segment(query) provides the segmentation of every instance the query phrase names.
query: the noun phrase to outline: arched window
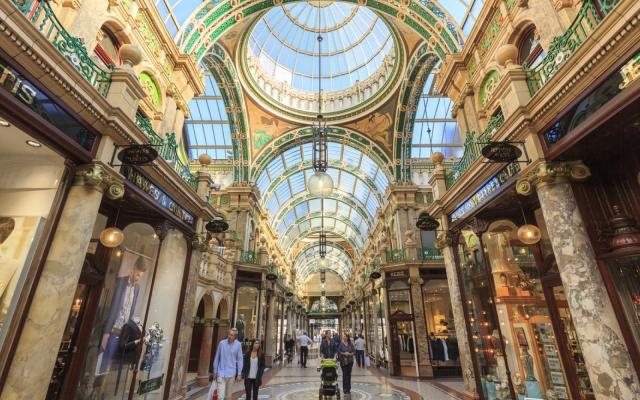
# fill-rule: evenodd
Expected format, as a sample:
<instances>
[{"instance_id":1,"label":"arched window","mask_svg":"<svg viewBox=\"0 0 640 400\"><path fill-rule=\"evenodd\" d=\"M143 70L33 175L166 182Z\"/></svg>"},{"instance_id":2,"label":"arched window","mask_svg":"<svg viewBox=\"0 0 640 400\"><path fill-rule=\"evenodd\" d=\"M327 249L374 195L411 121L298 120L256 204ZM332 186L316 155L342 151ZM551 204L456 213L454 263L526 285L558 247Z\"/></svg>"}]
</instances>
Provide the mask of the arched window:
<instances>
[{"instance_id":1,"label":"arched window","mask_svg":"<svg viewBox=\"0 0 640 400\"><path fill-rule=\"evenodd\" d=\"M98 62L102 64L106 67L115 67L121 65L119 54L119 50L120 44L113 34L108 29L103 26L98 36L98 42L95 48L94 53Z\"/></svg>"},{"instance_id":2,"label":"arched window","mask_svg":"<svg viewBox=\"0 0 640 400\"><path fill-rule=\"evenodd\" d=\"M518 56L519 64L528 68L534 68L541 62L545 55L545 53L542 48L539 41L539 35L534 25L525 32L520 41L518 47L519 51Z\"/></svg>"}]
</instances>

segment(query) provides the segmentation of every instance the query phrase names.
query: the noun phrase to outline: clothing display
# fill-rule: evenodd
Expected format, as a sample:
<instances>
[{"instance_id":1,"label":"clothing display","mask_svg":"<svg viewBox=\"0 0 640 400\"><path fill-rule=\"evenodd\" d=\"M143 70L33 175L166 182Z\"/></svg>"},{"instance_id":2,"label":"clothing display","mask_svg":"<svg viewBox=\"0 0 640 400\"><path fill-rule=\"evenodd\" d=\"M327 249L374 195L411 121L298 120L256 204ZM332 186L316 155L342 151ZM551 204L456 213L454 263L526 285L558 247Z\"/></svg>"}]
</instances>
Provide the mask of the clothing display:
<instances>
[{"instance_id":1,"label":"clothing display","mask_svg":"<svg viewBox=\"0 0 640 400\"><path fill-rule=\"evenodd\" d=\"M456 361L459 357L459 351L458 344L456 339L451 337L443 338L438 338L432 337L429 342L432 357L431 355L432 360L447 361L451 360Z\"/></svg>"}]
</instances>

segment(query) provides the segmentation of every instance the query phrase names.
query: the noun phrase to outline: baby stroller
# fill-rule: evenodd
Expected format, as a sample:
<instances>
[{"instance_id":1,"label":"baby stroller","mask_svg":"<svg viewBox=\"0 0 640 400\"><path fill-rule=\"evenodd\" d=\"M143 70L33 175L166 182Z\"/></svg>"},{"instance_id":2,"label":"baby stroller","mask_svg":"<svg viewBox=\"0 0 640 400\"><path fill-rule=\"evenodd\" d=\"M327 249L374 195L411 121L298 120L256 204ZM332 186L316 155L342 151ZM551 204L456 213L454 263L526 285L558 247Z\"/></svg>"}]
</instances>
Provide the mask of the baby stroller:
<instances>
[{"instance_id":1,"label":"baby stroller","mask_svg":"<svg viewBox=\"0 0 640 400\"><path fill-rule=\"evenodd\" d=\"M338 382L338 365L335 359L322 359L318 369L321 373L321 383L319 391L319 400L331 399L334 395L336 400L340 400L340 394Z\"/></svg>"}]
</instances>

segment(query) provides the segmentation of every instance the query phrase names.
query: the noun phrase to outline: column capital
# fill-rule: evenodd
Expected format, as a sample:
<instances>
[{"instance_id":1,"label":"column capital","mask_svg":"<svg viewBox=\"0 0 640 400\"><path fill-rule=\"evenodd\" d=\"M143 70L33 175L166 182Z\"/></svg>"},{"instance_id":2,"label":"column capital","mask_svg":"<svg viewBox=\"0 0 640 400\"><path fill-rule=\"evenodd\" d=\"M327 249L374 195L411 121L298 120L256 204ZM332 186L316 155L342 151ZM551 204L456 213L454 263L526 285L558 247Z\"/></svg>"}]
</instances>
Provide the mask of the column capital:
<instances>
[{"instance_id":1,"label":"column capital","mask_svg":"<svg viewBox=\"0 0 640 400\"><path fill-rule=\"evenodd\" d=\"M453 242L452 235L451 231L445 231L441 233L436 237L435 245L438 250L443 250L444 248L452 246Z\"/></svg>"},{"instance_id":2,"label":"column capital","mask_svg":"<svg viewBox=\"0 0 640 400\"><path fill-rule=\"evenodd\" d=\"M194 250L196 250L202 252L206 252L209 248L206 239L205 235L201 234L195 234L192 239L192 243Z\"/></svg>"},{"instance_id":3,"label":"column capital","mask_svg":"<svg viewBox=\"0 0 640 400\"><path fill-rule=\"evenodd\" d=\"M576 161L542 162L535 166L526 173L516 182L516 190L518 194L526 196L532 194L534 190L548 185L573 181L585 181L591 174L589 167L584 164L580 159Z\"/></svg>"},{"instance_id":4,"label":"column capital","mask_svg":"<svg viewBox=\"0 0 640 400\"><path fill-rule=\"evenodd\" d=\"M109 198L113 200L121 198L124 194L124 190L123 177L110 167L99 161L92 162L94 163L80 165L77 169L73 186L88 186L104 194Z\"/></svg>"}]
</instances>

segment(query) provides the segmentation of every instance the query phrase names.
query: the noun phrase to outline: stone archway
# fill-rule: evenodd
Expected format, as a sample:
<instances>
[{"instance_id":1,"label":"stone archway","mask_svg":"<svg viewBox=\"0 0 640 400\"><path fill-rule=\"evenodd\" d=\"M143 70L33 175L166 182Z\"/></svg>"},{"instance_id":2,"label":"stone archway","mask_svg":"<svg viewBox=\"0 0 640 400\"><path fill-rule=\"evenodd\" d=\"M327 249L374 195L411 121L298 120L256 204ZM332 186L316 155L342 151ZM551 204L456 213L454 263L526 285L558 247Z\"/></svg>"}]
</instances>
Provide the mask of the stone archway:
<instances>
[{"instance_id":1,"label":"stone archway","mask_svg":"<svg viewBox=\"0 0 640 400\"><path fill-rule=\"evenodd\" d=\"M188 374L195 374L196 381L199 385L204 386L208 384L208 366L211 361L210 357L213 340L214 310L214 301L211 293L204 293L198 304L193 320L193 326L188 367Z\"/></svg>"}]
</instances>

